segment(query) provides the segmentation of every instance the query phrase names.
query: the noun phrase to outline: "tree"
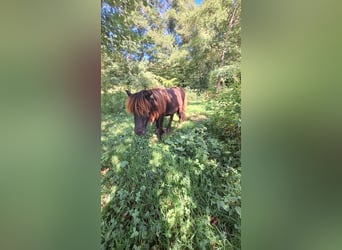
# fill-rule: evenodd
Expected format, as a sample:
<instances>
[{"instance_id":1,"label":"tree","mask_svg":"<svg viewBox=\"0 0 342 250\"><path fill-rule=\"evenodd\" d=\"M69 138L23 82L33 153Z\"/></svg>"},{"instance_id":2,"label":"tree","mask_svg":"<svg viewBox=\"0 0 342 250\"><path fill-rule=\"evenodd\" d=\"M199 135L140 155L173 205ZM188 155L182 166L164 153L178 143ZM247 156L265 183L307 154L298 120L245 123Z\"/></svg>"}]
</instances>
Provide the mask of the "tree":
<instances>
[{"instance_id":1,"label":"tree","mask_svg":"<svg viewBox=\"0 0 342 250\"><path fill-rule=\"evenodd\" d=\"M147 82L151 83L156 82L161 85L172 82L178 85L189 86L200 89L211 87L213 83L208 79L214 74L210 72L221 72L226 66L239 65L241 56L240 46L241 42L240 35L240 26L241 0L229 1L206 0L199 7L195 6L193 0L162 0L134 1L130 0L112 1L104 0L102 7L102 44L104 61L103 68L112 65L112 70L103 70L105 75L103 79L116 82L120 81L130 85L148 86ZM221 83L225 81L221 74L217 74L215 85L216 91L220 89ZM111 77L106 77L107 73Z\"/></svg>"}]
</instances>

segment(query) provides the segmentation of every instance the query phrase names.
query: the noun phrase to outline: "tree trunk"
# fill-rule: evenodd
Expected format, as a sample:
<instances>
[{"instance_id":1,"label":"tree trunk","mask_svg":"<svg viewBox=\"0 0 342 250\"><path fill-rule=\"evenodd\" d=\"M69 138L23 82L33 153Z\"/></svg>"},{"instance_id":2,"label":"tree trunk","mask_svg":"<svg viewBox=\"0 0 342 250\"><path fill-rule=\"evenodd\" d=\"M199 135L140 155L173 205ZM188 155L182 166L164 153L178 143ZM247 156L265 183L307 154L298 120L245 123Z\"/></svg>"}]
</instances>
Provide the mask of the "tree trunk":
<instances>
[{"instance_id":1,"label":"tree trunk","mask_svg":"<svg viewBox=\"0 0 342 250\"><path fill-rule=\"evenodd\" d=\"M230 14L229 8L227 9L228 15L228 29L226 34L227 38L226 39L228 43L229 41L228 42L229 37L229 33L232 29L234 25L236 17L236 12L238 8L238 4L235 4L235 0L233 6L233 8L234 8L232 13ZM221 87L221 77L222 76L218 75L216 86L216 93L218 93ZM221 62L220 67L223 67L224 65L224 58L226 51L225 49L224 49L221 56ZM229 47L230 46L227 46L227 50Z\"/></svg>"},{"instance_id":2,"label":"tree trunk","mask_svg":"<svg viewBox=\"0 0 342 250\"><path fill-rule=\"evenodd\" d=\"M218 77L216 85L216 93L218 93L221 87L221 77L219 74ZM225 64L224 63L225 49L222 53L221 58L221 63L220 67L221 67Z\"/></svg>"}]
</instances>

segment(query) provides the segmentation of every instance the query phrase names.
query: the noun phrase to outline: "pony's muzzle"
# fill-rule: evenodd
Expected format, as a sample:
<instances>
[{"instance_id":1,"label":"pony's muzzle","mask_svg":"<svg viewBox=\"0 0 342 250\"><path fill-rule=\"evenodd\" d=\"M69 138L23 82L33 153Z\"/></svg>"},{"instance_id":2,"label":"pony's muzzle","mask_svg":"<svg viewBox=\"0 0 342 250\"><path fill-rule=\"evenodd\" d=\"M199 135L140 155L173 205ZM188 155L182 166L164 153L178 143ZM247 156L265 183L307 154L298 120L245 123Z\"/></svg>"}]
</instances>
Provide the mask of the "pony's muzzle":
<instances>
[{"instance_id":1,"label":"pony's muzzle","mask_svg":"<svg viewBox=\"0 0 342 250\"><path fill-rule=\"evenodd\" d=\"M143 135L147 132L145 130L141 129L135 129L134 132L138 135Z\"/></svg>"}]
</instances>

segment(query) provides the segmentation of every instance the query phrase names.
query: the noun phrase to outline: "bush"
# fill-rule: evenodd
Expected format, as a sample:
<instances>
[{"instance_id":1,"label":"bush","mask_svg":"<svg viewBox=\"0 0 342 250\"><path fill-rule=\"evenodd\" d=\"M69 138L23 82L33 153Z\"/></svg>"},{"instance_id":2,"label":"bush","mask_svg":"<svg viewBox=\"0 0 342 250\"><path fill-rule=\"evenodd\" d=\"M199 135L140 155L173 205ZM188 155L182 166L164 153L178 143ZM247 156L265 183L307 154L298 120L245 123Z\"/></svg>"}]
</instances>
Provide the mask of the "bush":
<instances>
[{"instance_id":1,"label":"bush","mask_svg":"<svg viewBox=\"0 0 342 250\"><path fill-rule=\"evenodd\" d=\"M126 93L122 91L121 92L117 92L111 93L113 92L106 93L102 93L101 98L101 112L104 114L111 114L120 113L124 111L125 109L125 104L127 97Z\"/></svg>"},{"instance_id":2,"label":"bush","mask_svg":"<svg viewBox=\"0 0 342 250\"><path fill-rule=\"evenodd\" d=\"M240 66L237 64L233 64L231 65L227 65L219 68L210 72L209 75L209 84L212 88L216 86L218 77L220 76L221 78L221 82L228 86L228 87L234 84L241 83L241 73Z\"/></svg>"},{"instance_id":3,"label":"bush","mask_svg":"<svg viewBox=\"0 0 342 250\"><path fill-rule=\"evenodd\" d=\"M224 144L228 152L230 152L230 165L235 167L240 166L241 133L241 100L240 95L241 85L238 83L232 85L228 88L223 88L219 94L210 99L206 104L206 108L211 115L209 120L207 124L210 132L217 136Z\"/></svg>"}]
</instances>

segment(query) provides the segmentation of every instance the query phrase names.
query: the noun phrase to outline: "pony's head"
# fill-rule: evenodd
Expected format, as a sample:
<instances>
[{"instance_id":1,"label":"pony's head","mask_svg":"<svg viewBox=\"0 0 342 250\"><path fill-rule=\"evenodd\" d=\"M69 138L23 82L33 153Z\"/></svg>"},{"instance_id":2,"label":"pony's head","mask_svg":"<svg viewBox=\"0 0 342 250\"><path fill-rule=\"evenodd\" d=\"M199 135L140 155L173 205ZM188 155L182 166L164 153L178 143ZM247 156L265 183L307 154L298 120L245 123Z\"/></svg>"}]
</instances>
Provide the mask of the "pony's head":
<instances>
[{"instance_id":1,"label":"pony's head","mask_svg":"<svg viewBox=\"0 0 342 250\"><path fill-rule=\"evenodd\" d=\"M146 129L148 121L152 122L151 119L151 112L153 111L153 107L154 103L153 94L151 90L143 90L134 94L133 94L127 90L126 89L127 96L128 94L128 99L126 103L126 110L134 115L134 124L135 122L134 132L138 135L142 135L146 133Z\"/></svg>"}]
</instances>

